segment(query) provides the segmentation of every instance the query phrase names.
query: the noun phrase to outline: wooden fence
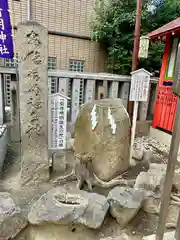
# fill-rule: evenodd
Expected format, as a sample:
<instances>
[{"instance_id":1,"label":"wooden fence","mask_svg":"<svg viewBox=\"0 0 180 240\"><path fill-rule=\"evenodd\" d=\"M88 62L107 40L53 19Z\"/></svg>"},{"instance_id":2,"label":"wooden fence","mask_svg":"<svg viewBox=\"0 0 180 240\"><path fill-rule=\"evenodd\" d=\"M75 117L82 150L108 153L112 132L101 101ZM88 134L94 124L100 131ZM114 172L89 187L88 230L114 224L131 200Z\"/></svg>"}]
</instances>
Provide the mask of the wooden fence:
<instances>
[{"instance_id":1,"label":"wooden fence","mask_svg":"<svg viewBox=\"0 0 180 240\"><path fill-rule=\"evenodd\" d=\"M119 98L123 99L124 105L127 109L131 76L117 75L105 73L82 73L66 71L49 71L48 74L49 94L53 94L58 92L62 93L70 98L68 105L69 112L68 121L74 122L76 118L79 111L79 107L86 102L96 99L107 98ZM0 100L1 107L3 105L12 107L12 113L16 115L17 112L14 106L15 102L18 104L18 100L17 96L18 92L18 80L17 82L18 73L16 69L10 68L0 67L0 71L1 81L3 87L0 90L4 98ZM152 78L150 82L149 97L148 102L140 103L139 107L138 120L143 121L148 120L152 120L154 110L154 106L156 94L156 90L158 79Z\"/></svg>"}]
</instances>

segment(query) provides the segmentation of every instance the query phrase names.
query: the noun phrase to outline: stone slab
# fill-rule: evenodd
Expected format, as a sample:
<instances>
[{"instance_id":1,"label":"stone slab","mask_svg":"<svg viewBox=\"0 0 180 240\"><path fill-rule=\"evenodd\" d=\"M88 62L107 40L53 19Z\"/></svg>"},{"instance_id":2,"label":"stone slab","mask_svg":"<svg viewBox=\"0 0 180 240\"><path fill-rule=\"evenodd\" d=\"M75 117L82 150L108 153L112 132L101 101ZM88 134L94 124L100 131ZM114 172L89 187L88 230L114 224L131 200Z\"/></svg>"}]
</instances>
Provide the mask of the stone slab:
<instances>
[{"instance_id":1,"label":"stone slab","mask_svg":"<svg viewBox=\"0 0 180 240\"><path fill-rule=\"evenodd\" d=\"M11 239L17 235L21 230L25 228L28 224L27 220L25 218L22 213L21 209L17 206L11 197L9 193L5 192L1 192L0 195L0 240L7 240Z\"/></svg>"},{"instance_id":2,"label":"stone slab","mask_svg":"<svg viewBox=\"0 0 180 240\"><path fill-rule=\"evenodd\" d=\"M22 185L29 183L38 184L41 182L47 181L49 178L48 147L47 135L48 101L48 77L47 70L48 48L48 34L47 29L35 22L30 21L23 23L18 26L17 37L18 41L16 43L19 54L20 61L19 68L19 90L20 112L21 140L22 144L22 148L21 181Z\"/></svg>"},{"instance_id":3,"label":"stone slab","mask_svg":"<svg viewBox=\"0 0 180 240\"><path fill-rule=\"evenodd\" d=\"M53 223L61 225L67 225L73 223L78 224L82 224L90 228L96 229L101 227L108 210L109 206L107 200L104 196L94 193L90 193L73 188L68 188L58 187L51 190L45 194L40 197L38 201L33 204L28 215L28 219L31 224L37 225L41 225L47 223Z\"/></svg>"}]
</instances>

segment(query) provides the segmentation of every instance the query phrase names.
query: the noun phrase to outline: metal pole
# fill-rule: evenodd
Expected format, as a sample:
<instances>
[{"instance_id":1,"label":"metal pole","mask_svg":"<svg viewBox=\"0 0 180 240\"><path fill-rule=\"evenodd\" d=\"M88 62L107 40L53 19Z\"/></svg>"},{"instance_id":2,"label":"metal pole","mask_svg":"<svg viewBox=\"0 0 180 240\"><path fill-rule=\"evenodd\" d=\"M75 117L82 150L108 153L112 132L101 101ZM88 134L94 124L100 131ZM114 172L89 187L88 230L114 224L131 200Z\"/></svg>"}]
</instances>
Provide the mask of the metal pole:
<instances>
[{"instance_id":1,"label":"metal pole","mask_svg":"<svg viewBox=\"0 0 180 240\"><path fill-rule=\"evenodd\" d=\"M137 70L138 64L138 57L140 41L141 25L142 6L143 5L142 0L137 0L136 18L136 19L134 35L134 45L133 49L132 64L132 71L133 71ZM129 102L128 110L130 117L132 117L133 109L133 102Z\"/></svg>"},{"instance_id":2,"label":"metal pole","mask_svg":"<svg viewBox=\"0 0 180 240\"><path fill-rule=\"evenodd\" d=\"M178 102L176 112L174 127L172 135L170 150L169 154L167 167L165 180L164 185L164 187L162 195L160 213L160 217L158 227L157 226L156 240L163 240L164 233L166 221L168 215L170 198L173 181L173 177L174 175L178 152L179 148L180 138L180 100L178 96Z\"/></svg>"}]
</instances>

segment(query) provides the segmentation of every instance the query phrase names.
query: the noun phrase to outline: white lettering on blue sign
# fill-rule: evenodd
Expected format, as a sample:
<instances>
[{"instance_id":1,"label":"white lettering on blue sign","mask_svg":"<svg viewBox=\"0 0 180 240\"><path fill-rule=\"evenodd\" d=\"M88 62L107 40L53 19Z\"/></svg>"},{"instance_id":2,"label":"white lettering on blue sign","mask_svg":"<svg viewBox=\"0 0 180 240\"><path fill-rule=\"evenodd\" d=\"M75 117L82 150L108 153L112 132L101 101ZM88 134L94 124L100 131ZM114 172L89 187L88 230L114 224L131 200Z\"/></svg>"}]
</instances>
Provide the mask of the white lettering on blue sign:
<instances>
[{"instance_id":1,"label":"white lettering on blue sign","mask_svg":"<svg viewBox=\"0 0 180 240\"><path fill-rule=\"evenodd\" d=\"M12 28L11 24L9 11L8 0L0 0L0 58L4 58L11 59L14 57L13 40L12 35Z\"/></svg>"},{"instance_id":2,"label":"white lettering on blue sign","mask_svg":"<svg viewBox=\"0 0 180 240\"><path fill-rule=\"evenodd\" d=\"M6 45L1 45L0 43L0 54L2 54L0 55L9 54L8 47L7 49Z\"/></svg>"},{"instance_id":3,"label":"white lettering on blue sign","mask_svg":"<svg viewBox=\"0 0 180 240\"><path fill-rule=\"evenodd\" d=\"M6 38L6 34L2 33L4 32L2 30L0 33L0 40L2 40L3 44L5 42Z\"/></svg>"},{"instance_id":4,"label":"white lettering on blue sign","mask_svg":"<svg viewBox=\"0 0 180 240\"><path fill-rule=\"evenodd\" d=\"M1 17L0 19L0 28L4 31L5 30L4 21Z\"/></svg>"}]
</instances>

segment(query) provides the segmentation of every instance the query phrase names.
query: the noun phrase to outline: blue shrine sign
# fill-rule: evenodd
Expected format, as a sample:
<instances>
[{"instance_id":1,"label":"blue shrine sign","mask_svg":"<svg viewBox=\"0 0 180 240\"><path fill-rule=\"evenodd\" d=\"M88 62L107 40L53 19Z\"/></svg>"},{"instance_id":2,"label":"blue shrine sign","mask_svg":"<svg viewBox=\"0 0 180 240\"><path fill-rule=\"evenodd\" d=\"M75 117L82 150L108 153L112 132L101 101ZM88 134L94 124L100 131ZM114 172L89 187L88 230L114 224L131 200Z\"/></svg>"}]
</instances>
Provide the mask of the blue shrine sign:
<instances>
[{"instance_id":1,"label":"blue shrine sign","mask_svg":"<svg viewBox=\"0 0 180 240\"><path fill-rule=\"evenodd\" d=\"M8 0L0 0L0 58L4 58L11 59L14 57L13 42L12 31L12 27L10 19L10 13L8 5Z\"/></svg>"}]
</instances>

